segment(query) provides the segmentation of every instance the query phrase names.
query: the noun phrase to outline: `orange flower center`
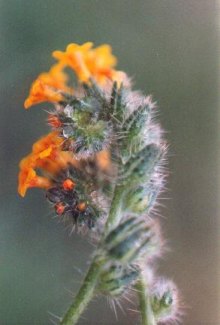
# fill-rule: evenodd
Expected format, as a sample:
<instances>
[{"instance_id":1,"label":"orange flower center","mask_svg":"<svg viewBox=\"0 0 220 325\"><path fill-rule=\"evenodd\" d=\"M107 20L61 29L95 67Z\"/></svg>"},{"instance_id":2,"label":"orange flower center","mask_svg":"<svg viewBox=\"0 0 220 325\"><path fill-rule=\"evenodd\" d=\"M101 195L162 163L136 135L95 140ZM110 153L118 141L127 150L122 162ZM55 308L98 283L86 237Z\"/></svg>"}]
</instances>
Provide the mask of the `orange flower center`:
<instances>
[{"instance_id":1,"label":"orange flower center","mask_svg":"<svg viewBox=\"0 0 220 325\"><path fill-rule=\"evenodd\" d=\"M86 208L86 203L84 202L80 202L77 206L78 210L82 212L84 212Z\"/></svg>"},{"instance_id":2,"label":"orange flower center","mask_svg":"<svg viewBox=\"0 0 220 325\"><path fill-rule=\"evenodd\" d=\"M56 213L59 215L62 215L64 213L65 207L64 203L60 202L61 203L57 203L55 206Z\"/></svg>"},{"instance_id":3,"label":"orange flower center","mask_svg":"<svg viewBox=\"0 0 220 325\"><path fill-rule=\"evenodd\" d=\"M66 179L63 183L62 185L64 190L69 191L70 191L74 188L76 184L70 179Z\"/></svg>"}]
</instances>

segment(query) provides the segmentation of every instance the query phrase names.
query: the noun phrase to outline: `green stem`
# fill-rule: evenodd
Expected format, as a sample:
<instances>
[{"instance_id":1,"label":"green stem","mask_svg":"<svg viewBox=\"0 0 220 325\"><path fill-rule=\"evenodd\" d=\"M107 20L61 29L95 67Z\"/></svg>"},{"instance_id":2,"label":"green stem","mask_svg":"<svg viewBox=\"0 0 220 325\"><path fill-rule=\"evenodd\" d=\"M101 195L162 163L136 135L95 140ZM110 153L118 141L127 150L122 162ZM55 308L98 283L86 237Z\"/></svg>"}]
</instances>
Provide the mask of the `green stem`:
<instances>
[{"instance_id":1,"label":"green stem","mask_svg":"<svg viewBox=\"0 0 220 325\"><path fill-rule=\"evenodd\" d=\"M143 276L141 274L138 283L137 281L136 287L138 295L139 300L139 304L141 315L142 321L142 325L155 325L157 324L151 307L150 299L146 282Z\"/></svg>"},{"instance_id":2,"label":"green stem","mask_svg":"<svg viewBox=\"0 0 220 325\"><path fill-rule=\"evenodd\" d=\"M74 301L67 311L60 324L63 325L71 325L76 324L80 316L92 298L94 294L95 288L97 283L101 268L101 263L98 261L94 260L89 269L82 285Z\"/></svg>"},{"instance_id":3,"label":"green stem","mask_svg":"<svg viewBox=\"0 0 220 325\"><path fill-rule=\"evenodd\" d=\"M105 227L105 235L106 235L114 228L119 224L121 217L121 205L122 197L124 193L124 187L120 185L116 185L112 202L109 214Z\"/></svg>"},{"instance_id":4,"label":"green stem","mask_svg":"<svg viewBox=\"0 0 220 325\"><path fill-rule=\"evenodd\" d=\"M98 281L101 270L102 262L95 257L91 264L83 283L76 296L74 301L67 311L60 323L62 325L74 325L78 320L80 316L90 301L93 297L95 293L96 286ZM116 186L114 193L109 215L106 224L105 232L103 238L113 228L119 223L121 215L120 213L123 190L121 186Z\"/></svg>"}]
</instances>

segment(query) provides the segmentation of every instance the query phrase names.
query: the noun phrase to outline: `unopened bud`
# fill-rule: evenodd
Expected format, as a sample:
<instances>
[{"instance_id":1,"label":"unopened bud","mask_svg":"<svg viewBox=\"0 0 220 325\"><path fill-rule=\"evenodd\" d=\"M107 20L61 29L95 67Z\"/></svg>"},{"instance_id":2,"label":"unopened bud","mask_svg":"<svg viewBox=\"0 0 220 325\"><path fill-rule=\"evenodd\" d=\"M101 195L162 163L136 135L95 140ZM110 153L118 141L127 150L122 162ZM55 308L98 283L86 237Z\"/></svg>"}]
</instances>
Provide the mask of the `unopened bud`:
<instances>
[{"instance_id":1,"label":"unopened bud","mask_svg":"<svg viewBox=\"0 0 220 325\"><path fill-rule=\"evenodd\" d=\"M156 199L159 192L160 187L156 184L148 184L150 185L136 187L135 189L131 190L125 195L124 200L124 208L128 211L132 212L133 213L141 214L145 212L148 212L150 209L154 204Z\"/></svg>"},{"instance_id":2,"label":"unopened bud","mask_svg":"<svg viewBox=\"0 0 220 325\"><path fill-rule=\"evenodd\" d=\"M163 148L154 144L149 144L151 145L148 145L139 152L129 159L127 163L122 167L121 176L121 183L124 185L131 186L136 184L140 182L143 183L147 182L150 179L155 168L161 159L163 155Z\"/></svg>"},{"instance_id":3,"label":"unopened bud","mask_svg":"<svg viewBox=\"0 0 220 325\"><path fill-rule=\"evenodd\" d=\"M64 190L69 191L71 191L75 186L76 185L71 179L67 178L65 181L64 180L62 185Z\"/></svg>"},{"instance_id":4,"label":"unopened bud","mask_svg":"<svg viewBox=\"0 0 220 325\"><path fill-rule=\"evenodd\" d=\"M112 265L107 269L102 272L100 277L99 290L103 293L110 296L115 297L122 295L131 284L132 283L138 278L139 273L139 269L136 267L125 267L118 265Z\"/></svg>"},{"instance_id":5,"label":"unopened bud","mask_svg":"<svg viewBox=\"0 0 220 325\"><path fill-rule=\"evenodd\" d=\"M150 119L151 114L152 102L151 105L147 104L139 107L135 110L131 114L125 121L123 125L123 131L128 133L127 137L130 139L131 139L140 134L142 130L146 125L147 121L151 120Z\"/></svg>"},{"instance_id":6,"label":"unopened bud","mask_svg":"<svg viewBox=\"0 0 220 325\"><path fill-rule=\"evenodd\" d=\"M66 207L64 203L60 202L55 205L55 209L57 214L60 215L64 214L65 210Z\"/></svg>"},{"instance_id":7,"label":"unopened bud","mask_svg":"<svg viewBox=\"0 0 220 325\"><path fill-rule=\"evenodd\" d=\"M152 309L157 320L161 322L165 322L165 323L177 320L179 311L178 310L178 292L175 284L171 281L164 279L160 279L155 282L155 284L151 290L151 301Z\"/></svg>"},{"instance_id":8,"label":"unopened bud","mask_svg":"<svg viewBox=\"0 0 220 325\"><path fill-rule=\"evenodd\" d=\"M137 220L134 218L132 218L121 224L108 235L104 243L104 246L106 257L118 261L123 264L130 263L142 256L150 256L156 252L154 251L160 249L159 238L155 238L158 234L152 225L147 223L142 220Z\"/></svg>"},{"instance_id":9,"label":"unopened bud","mask_svg":"<svg viewBox=\"0 0 220 325\"><path fill-rule=\"evenodd\" d=\"M77 207L79 211L84 212L86 209L86 203L85 202L82 202L78 203Z\"/></svg>"},{"instance_id":10,"label":"unopened bud","mask_svg":"<svg viewBox=\"0 0 220 325\"><path fill-rule=\"evenodd\" d=\"M60 120L58 116L51 114L49 114L48 119L48 124L52 126L54 128L60 128L62 126L62 122Z\"/></svg>"},{"instance_id":11,"label":"unopened bud","mask_svg":"<svg viewBox=\"0 0 220 325\"><path fill-rule=\"evenodd\" d=\"M113 115L116 120L117 118L117 121L122 121L123 114L124 112L124 108L125 108L122 100L123 94L123 86L118 87L117 82L114 82L112 90L111 99L111 112Z\"/></svg>"},{"instance_id":12,"label":"unopened bud","mask_svg":"<svg viewBox=\"0 0 220 325\"><path fill-rule=\"evenodd\" d=\"M129 218L129 219L122 223L118 225L115 229L111 231L105 239L105 244L110 248L121 242L126 239L126 237L130 234L135 230L139 229L144 223L144 221L140 222L139 220L138 222L136 218Z\"/></svg>"}]
</instances>

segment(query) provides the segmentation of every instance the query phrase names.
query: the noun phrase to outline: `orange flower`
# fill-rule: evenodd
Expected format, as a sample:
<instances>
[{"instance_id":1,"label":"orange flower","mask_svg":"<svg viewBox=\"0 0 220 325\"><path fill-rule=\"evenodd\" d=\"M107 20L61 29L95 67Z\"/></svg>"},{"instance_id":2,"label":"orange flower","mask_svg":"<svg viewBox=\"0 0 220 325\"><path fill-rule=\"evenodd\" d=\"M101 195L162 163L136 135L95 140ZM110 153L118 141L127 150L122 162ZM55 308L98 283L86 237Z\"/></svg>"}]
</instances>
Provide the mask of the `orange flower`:
<instances>
[{"instance_id":1,"label":"orange flower","mask_svg":"<svg viewBox=\"0 0 220 325\"><path fill-rule=\"evenodd\" d=\"M37 165L38 156L35 154L31 153L31 154L21 160L19 167L20 167L19 180L18 191L21 196L24 197L28 188L33 187L49 188L51 185L51 183L47 178L43 177L37 175L34 169Z\"/></svg>"},{"instance_id":2,"label":"orange flower","mask_svg":"<svg viewBox=\"0 0 220 325\"><path fill-rule=\"evenodd\" d=\"M38 187L42 188L47 189L52 186L50 180L45 177L37 176L36 173L33 168L25 168L21 170L19 174L19 180L18 193L23 197L24 197L28 188L33 187Z\"/></svg>"},{"instance_id":3,"label":"orange flower","mask_svg":"<svg viewBox=\"0 0 220 325\"><path fill-rule=\"evenodd\" d=\"M45 152L47 157L47 155L48 149L50 154L53 148L54 149L60 147L63 142L63 140L60 136L59 138L59 132L55 131L52 132L41 138L33 144L32 148L32 152L36 154L38 154L43 157L45 154Z\"/></svg>"},{"instance_id":4,"label":"orange flower","mask_svg":"<svg viewBox=\"0 0 220 325\"><path fill-rule=\"evenodd\" d=\"M99 83L103 84L106 80L112 77L113 69L112 69L116 64L116 58L112 55L111 51L111 47L108 45L102 45L92 50L93 43L89 42L80 45L73 43L68 45L65 52L59 51L55 51L51 54L62 63L72 68L81 82L88 82L90 78L92 78Z\"/></svg>"},{"instance_id":5,"label":"orange flower","mask_svg":"<svg viewBox=\"0 0 220 325\"><path fill-rule=\"evenodd\" d=\"M105 44L98 47L91 52L87 62L88 66L91 71L91 74L97 82L101 84L105 82L106 78L111 79L114 71L114 70L111 68L115 66L117 62L116 57L114 57L111 53L111 47Z\"/></svg>"},{"instance_id":6,"label":"orange flower","mask_svg":"<svg viewBox=\"0 0 220 325\"><path fill-rule=\"evenodd\" d=\"M43 169L52 174L57 173L61 169L66 167L68 163L70 163L75 166L77 165L77 162L70 153L66 151L62 151L61 145L62 145L64 140L59 136L59 132L54 131L38 140L32 147L32 153L37 155L38 159L37 164L38 167Z\"/></svg>"},{"instance_id":7,"label":"orange flower","mask_svg":"<svg viewBox=\"0 0 220 325\"><path fill-rule=\"evenodd\" d=\"M71 94L72 90L66 86L67 76L63 71L63 64L57 64L52 67L48 73L41 73L38 77L33 83L31 87L29 96L25 101L24 106L26 109L33 105L43 102L47 101L52 102L60 102L63 98L61 91L66 92Z\"/></svg>"},{"instance_id":8,"label":"orange flower","mask_svg":"<svg viewBox=\"0 0 220 325\"><path fill-rule=\"evenodd\" d=\"M47 189L51 187L53 183L51 179L37 175L35 169L39 168L52 176L56 175L60 170L66 168L68 164L77 165L76 161L69 152L62 151L61 145L63 141L58 135L58 132L52 132L47 135L39 140L33 145L31 154L22 159L19 166L20 167L18 191L20 195L24 197L28 188L33 187L38 187L42 188Z\"/></svg>"}]
</instances>

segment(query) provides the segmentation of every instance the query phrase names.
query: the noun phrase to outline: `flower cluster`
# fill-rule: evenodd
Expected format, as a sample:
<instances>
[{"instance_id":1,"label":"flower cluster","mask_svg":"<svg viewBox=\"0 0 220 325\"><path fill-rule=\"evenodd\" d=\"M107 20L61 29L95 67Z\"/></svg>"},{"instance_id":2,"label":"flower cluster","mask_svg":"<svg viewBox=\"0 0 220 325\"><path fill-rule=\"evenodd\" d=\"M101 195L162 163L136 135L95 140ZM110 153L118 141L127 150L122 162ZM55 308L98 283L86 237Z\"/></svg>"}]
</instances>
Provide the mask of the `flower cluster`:
<instances>
[{"instance_id":1,"label":"flower cluster","mask_svg":"<svg viewBox=\"0 0 220 325\"><path fill-rule=\"evenodd\" d=\"M145 282L149 288L150 306L155 323L175 319L178 313L176 288L169 282L163 281L163 285L156 281L157 277L148 277L149 271L154 274L152 261L159 257L163 248L158 221L151 218L158 196L164 184L164 173L163 164L166 151L166 145L159 125L155 123L155 104L150 96L146 97L139 92L132 90L130 80L124 72L115 69L116 59L108 45L104 45L94 48L90 41L82 45L74 44L68 45L65 51L54 51L52 56L59 61L46 73L41 73L31 86L29 95L24 104L26 109L33 105L48 102L53 104L48 110L48 123L52 130L33 145L31 153L20 161L18 193L24 197L28 188L37 187L44 189L47 199L52 205L57 216L69 220L78 229L87 229L89 234L96 234L97 249L94 264L98 266L95 292L107 295L114 299L124 295L134 286L142 288ZM63 320L62 324L70 324L69 318L76 320L71 310ZM77 81L75 85L70 84L70 71L74 72ZM145 290L141 299L147 299ZM78 296L83 297L84 291ZM141 286L139 282L144 278Z\"/></svg>"},{"instance_id":2,"label":"flower cluster","mask_svg":"<svg viewBox=\"0 0 220 325\"><path fill-rule=\"evenodd\" d=\"M52 132L35 143L30 154L21 160L20 165L18 193L24 197L28 188L39 187L47 190L46 195L50 202L55 204L55 210L58 215L72 216L74 221L81 225L84 224L92 226L94 223L91 218L99 209L93 207L94 195L97 190L97 181L99 177L99 188L107 185L111 167L110 152L105 149L108 139L108 122L98 120L98 111L101 105L97 99L86 91L86 83L96 82L103 85L113 80L119 81L121 77L120 72L116 72L113 67L116 63L116 59L111 53L111 48L106 44L93 49L93 43L89 42L82 45L72 44L68 45L65 52L55 51L52 55L60 61L52 66L49 72L41 73L32 84L29 95L24 104L25 108L44 102L53 102L55 106L48 115L48 123L52 128ZM74 71L79 82L78 87L75 92L79 93L84 87L84 95L74 96L74 89L68 85L69 77L65 71L65 67L69 67ZM86 160L80 161L77 155L80 151L84 153L93 150L96 154ZM96 172L96 179L91 186L91 176ZM72 186L66 187L71 182ZM39 169L41 174L37 175Z\"/></svg>"},{"instance_id":3,"label":"flower cluster","mask_svg":"<svg viewBox=\"0 0 220 325\"><path fill-rule=\"evenodd\" d=\"M39 140L33 145L31 154L22 159L20 163L19 184L18 191L20 195L24 197L28 188L31 187L39 187L47 189L52 186L52 181L48 178L37 175L35 170L38 168L43 170L52 175L56 174L59 170L66 167L68 163L76 163L73 157L67 152L61 151L61 145L63 141L58 135L58 132L54 131Z\"/></svg>"},{"instance_id":4,"label":"flower cluster","mask_svg":"<svg viewBox=\"0 0 220 325\"><path fill-rule=\"evenodd\" d=\"M89 42L82 45L75 44L73 43L68 45L65 52L58 51L54 51L52 55L60 62L51 67L50 71L46 73L41 73L33 83L29 95L24 104L25 108L27 109L32 106L46 101L55 103L64 100L68 95L71 96L75 91L67 85L68 80L68 76L64 71L64 67L70 67L75 72L76 76L81 83L84 82L89 83L91 78L99 84L105 84L109 80L113 80L120 81L123 75L119 71L115 71L113 68L116 64L116 58L112 55L110 46L104 45L98 47L94 49L93 47L93 43Z\"/></svg>"}]
</instances>

